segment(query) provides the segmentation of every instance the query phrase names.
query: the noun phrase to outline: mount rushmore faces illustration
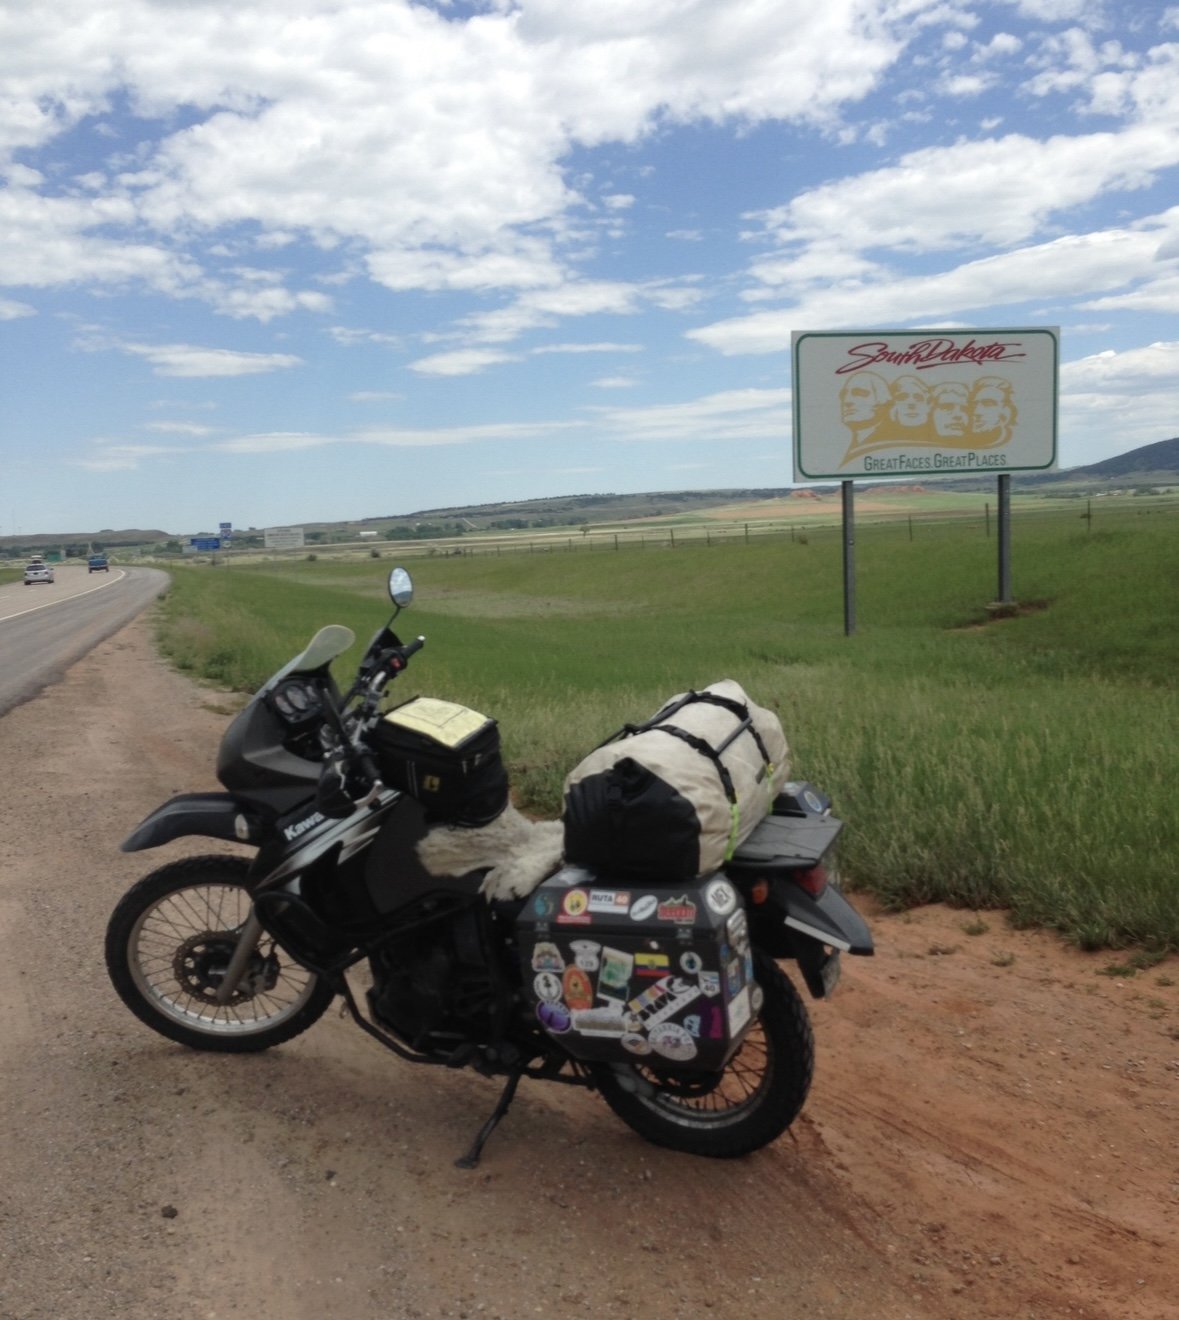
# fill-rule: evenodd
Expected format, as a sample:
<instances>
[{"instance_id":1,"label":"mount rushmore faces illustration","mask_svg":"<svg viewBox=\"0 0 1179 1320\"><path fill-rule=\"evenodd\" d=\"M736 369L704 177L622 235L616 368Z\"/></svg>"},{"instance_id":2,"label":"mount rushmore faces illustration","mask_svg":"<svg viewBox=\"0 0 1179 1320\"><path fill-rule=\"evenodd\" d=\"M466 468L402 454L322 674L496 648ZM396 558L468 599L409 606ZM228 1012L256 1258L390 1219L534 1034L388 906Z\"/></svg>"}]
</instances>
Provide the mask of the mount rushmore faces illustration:
<instances>
[{"instance_id":1,"label":"mount rushmore faces illustration","mask_svg":"<svg viewBox=\"0 0 1179 1320\"><path fill-rule=\"evenodd\" d=\"M932 384L913 374L902 374L889 381L875 371L861 370L848 377L839 388L839 417L852 436L842 463L846 464L869 450L900 445L976 450L995 449L1007 444L1013 436L1018 414L1011 381L996 375L980 376L968 382L950 380Z\"/></svg>"}]
</instances>

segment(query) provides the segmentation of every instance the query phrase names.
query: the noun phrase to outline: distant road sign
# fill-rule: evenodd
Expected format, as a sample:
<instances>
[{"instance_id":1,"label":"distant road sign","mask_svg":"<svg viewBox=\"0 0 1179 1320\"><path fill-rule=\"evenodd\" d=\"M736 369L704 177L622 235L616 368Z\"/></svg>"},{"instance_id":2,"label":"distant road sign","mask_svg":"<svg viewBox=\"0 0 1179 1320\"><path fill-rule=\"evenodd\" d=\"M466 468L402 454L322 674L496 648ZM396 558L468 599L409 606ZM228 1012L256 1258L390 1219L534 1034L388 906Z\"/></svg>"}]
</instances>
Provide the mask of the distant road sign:
<instances>
[{"instance_id":1,"label":"distant road sign","mask_svg":"<svg viewBox=\"0 0 1179 1320\"><path fill-rule=\"evenodd\" d=\"M191 538L189 543L192 547L194 551L215 551L221 549L221 541L219 537L208 537L206 538Z\"/></svg>"},{"instance_id":2,"label":"distant road sign","mask_svg":"<svg viewBox=\"0 0 1179 1320\"><path fill-rule=\"evenodd\" d=\"M264 544L267 549L295 549L303 547L305 543L303 527L287 527L285 528L270 528L264 529Z\"/></svg>"}]
</instances>

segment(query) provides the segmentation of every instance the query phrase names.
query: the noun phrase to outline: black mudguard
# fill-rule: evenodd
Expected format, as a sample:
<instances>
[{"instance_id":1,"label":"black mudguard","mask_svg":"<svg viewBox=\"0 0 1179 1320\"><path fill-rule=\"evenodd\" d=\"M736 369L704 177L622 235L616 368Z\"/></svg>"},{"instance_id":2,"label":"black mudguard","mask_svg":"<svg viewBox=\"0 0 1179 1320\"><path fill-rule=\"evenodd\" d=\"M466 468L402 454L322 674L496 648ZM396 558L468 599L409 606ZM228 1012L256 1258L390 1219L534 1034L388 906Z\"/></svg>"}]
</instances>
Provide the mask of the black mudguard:
<instances>
[{"instance_id":1,"label":"black mudguard","mask_svg":"<svg viewBox=\"0 0 1179 1320\"><path fill-rule=\"evenodd\" d=\"M828 998L837 978L841 954L871 955L875 952L872 937L866 924L838 888L830 883L816 899L794 881L777 879L766 902L747 906L752 939L755 945L774 958L795 959L810 993L817 998Z\"/></svg>"},{"instance_id":2,"label":"black mudguard","mask_svg":"<svg viewBox=\"0 0 1179 1320\"><path fill-rule=\"evenodd\" d=\"M784 911L784 924L793 931L842 951L857 955L870 955L874 953L874 945L868 926L838 888L829 883L816 899L798 885L788 881L778 881L774 896Z\"/></svg>"},{"instance_id":3,"label":"black mudguard","mask_svg":"<svg viewBox=\"0 0 1179 1320\"><path fill-rule=\"evenodd\" d=\"M243 843L259 843L263 836L263 826L257 815L248 811L238 799L228 793L196 793L177 796L162 805L143 820L121 845L121 852L131 852L153 848L184 836L201 836L218 838Z\"/></svg>"}]
</instances>

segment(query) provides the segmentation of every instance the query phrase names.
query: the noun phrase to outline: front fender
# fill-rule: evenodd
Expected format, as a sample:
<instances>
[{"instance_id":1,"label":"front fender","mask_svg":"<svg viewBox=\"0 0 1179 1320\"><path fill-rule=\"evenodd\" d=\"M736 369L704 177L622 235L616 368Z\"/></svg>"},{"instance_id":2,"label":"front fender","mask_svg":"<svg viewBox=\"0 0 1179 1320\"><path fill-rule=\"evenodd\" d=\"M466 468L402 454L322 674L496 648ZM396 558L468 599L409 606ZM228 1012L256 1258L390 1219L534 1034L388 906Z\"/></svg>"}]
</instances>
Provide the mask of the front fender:
<instances>
[{"instance_id":1,"label":"front fender","mask_svg":"<svg viewBox=\"0 0 1179 1320\"><path fill-rule=\"evenodd\" d=\"M263 822L229 793L195 793L177 796L160 806L141 822L121 845L121 852L132 852L157 847L180 837L197 835L250 844L260 844L265 834Z\"/></svg>"}]
</instances>

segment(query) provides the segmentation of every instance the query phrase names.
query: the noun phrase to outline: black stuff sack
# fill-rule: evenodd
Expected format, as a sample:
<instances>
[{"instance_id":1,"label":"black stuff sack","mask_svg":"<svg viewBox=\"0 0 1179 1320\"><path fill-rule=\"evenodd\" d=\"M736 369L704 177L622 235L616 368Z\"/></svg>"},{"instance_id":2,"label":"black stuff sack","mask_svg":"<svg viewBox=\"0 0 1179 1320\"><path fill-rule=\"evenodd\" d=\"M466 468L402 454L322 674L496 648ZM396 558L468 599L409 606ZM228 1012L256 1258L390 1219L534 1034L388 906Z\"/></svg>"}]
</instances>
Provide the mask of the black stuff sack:
<instances>
[{"instance_id":1,"label":"black stuff sack","mask_svg":"<svg viewBox=\"0 0 1179 1320\"><path fill-rule=\"evenodd\" d=\"M497 721L467 707L433 698L417 697L389 711L378 724L373 741L383 782L402 790L425 807L429 819L470 827L483 827L502 813L509 801L509 783L501 752Z\"/></svg>"},{"instance_id":2,"label":"black stuff sack","mask_svg":"<svg viewBox=\"0 0 1179 1320\"><path fill-rule=\"evenodd\" d=\"M789 749L778 716L751 701L737 682L724 679L701 690L677 695L641 725L628 725L583 760L566 778L563 816L566 861L623 881L693 879L717 871L768 813L789 772Z\"/></svg>"}]
</instances>

